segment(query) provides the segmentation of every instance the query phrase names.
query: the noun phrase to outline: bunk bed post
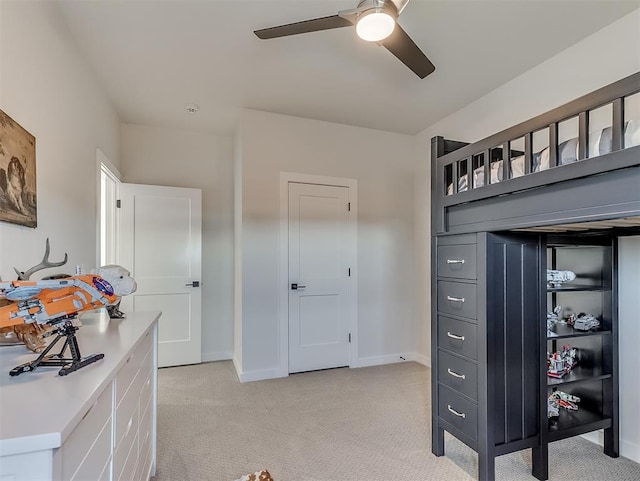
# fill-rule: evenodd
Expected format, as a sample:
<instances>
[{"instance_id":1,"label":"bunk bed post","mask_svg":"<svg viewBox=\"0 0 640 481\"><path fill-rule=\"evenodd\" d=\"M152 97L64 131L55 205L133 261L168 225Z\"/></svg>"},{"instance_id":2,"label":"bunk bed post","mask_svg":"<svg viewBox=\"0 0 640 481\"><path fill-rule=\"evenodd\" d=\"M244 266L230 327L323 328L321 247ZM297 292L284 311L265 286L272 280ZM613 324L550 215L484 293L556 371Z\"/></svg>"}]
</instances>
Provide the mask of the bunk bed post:
<instances>
[{"instance_id":1,"label":"bunk bed post","mask_svg":"<svg viewBox=\"0 0 640 481\"><path fill-rule=\"evenodd\" d=\"M441 136L431 138L431 266L437 266L436 254L437 250L437 233L444 231L444 212L441 199L444 193L444 172L438 167L438 158L445 153L445 139ZM432 452L436 457L445 455L444 430L439 424L437 411L432 409ZM437 316L437 290L436 283L432 279L431 288L431 353L437 352L437 324L435 320ZM438 379L436 374L438 369L437 356L432 356L431 379L432 406L438 406Z\"/></svg>"},{"instance_id":2,"label":"bunk bed post","mask_svg":"<svg viewBox=\"0 0 640 481\"><path fill-rule=\"evenodd\" d=\"M614 348L610 358L612 362L611 370L612 374L612 387L611 392L605 392L604 395L609 398L604 402L612 407L609 414L612 420L611 427L604 429L604 443L603 452L607 455L613 458L619 458L619 359L617 347L619 342L618 323L618 302L612 302L613 308L611 313L612 337L613 337L612 344ZM610 296L614 299L618 299L618 238L614 236L611 240L612 258L612 265L607 267L609 277L610 275L611 289Z\"/></svg>"},{"instance_id":3,"label":"bunk bed post","mask_svg":"<svg viewBox=\"0 0 640 481\"><path fill-rule=\"evenodd\" d=\"M438 158L445 154L445 139L441 136L436 136L431 139L431 205L432 218L431 225L431 235L445 231L444 214L444 207L442 204L442 199L444 195L444 170L439 168L438 162ZM454 177L453 184L458 183Z\"/></svg>"}]
</instances>

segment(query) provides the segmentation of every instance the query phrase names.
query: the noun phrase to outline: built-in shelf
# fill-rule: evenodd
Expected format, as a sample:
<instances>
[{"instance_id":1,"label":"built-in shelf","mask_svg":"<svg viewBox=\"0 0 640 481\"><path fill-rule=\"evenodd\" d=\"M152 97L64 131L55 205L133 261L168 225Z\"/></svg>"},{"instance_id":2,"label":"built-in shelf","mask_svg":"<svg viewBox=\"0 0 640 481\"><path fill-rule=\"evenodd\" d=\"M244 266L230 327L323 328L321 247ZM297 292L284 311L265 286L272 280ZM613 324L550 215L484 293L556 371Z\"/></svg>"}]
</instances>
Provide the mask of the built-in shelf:
<instances>
[{"instance_id":1,"label":"built-in shelf","mask_svg":"<svg viewBox=\"0 0 640 481\"><path fill-rule=\"evenodd\" d=\"M570 284L556 287L547 287L547 292L563 292L598 291L605 291L610 290L610 288L601 286L593 285Z\"/></svg>"},{"instance_id":2,"label":"built-in shelf","mask_svg":"<svg viewBox=\"0 0 640 481\"><path fill-rule=\"evenodd\" d=\"M606 335L611 334L611 330L597 330L583 331L574 329L573 327L567 324L560 323L556 323L551 329L547 331L547 339L551 340L575 337L596 336Z\"/></svg>"},{"instance_id":3,"label":"built-in shelf","mask_svg":"<svg viewBox=\"0 0 640 481\"><path fill-rule=\"evenodd\" d=\"M548 387L555 388L560 386L583 381L592 381L610 378L611 374L603 373L602 368L589 368L578 366L576 366L568 373L561 378L548 377Z\"/></svg>"},{"instance_id":4,"label":"built-in shelf","mask_svg":"<svg viewBox=\"0 0 640 481\"><path fill-rule=\"evenodd\" d=\"M611 418L598 413L591 412L581 407L578 411L569 411L564 409L560 409L560 416L549 420L548 436L550 442L559 440L597 430L611 427L612 423Z\"/></svg>"}]
</instances>

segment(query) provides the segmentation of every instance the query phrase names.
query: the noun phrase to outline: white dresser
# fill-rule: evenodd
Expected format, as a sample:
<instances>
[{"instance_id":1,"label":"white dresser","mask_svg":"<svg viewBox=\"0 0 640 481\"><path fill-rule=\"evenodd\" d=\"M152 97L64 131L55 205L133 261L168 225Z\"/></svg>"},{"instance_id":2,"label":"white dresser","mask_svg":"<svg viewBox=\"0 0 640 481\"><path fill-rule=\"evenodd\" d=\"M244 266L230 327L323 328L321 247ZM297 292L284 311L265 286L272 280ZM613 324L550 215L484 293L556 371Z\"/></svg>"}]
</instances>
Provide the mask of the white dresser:
<instances>
[{"instance_id":1,"label":"white dresser","mask_svg":"<svg viewBox=\"0 0 640 481\"><path fill-rule=\"evenodd\" d=\"M11 378L8 372L14 367L36 357L23 346L0 347L0 481L130 481L147 480L155 474L157 358L157 322L161 312L130 312L125 320L109 320L105 313L86 314L77 335L81 354L104 353L105 358L66 376L59 376L57 367L44 367Z\"/></svg>"}]
</instances>

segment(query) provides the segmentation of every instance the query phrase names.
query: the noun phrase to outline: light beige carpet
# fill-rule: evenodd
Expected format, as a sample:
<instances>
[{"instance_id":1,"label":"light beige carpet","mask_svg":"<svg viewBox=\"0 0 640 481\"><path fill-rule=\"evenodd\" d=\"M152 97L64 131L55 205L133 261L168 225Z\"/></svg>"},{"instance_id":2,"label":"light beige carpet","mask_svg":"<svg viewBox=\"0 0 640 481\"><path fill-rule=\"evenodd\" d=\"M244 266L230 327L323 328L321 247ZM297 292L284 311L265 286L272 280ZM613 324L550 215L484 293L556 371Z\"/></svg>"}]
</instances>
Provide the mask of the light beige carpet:
<instances>
[{"instance_id":1,"label":"light beige carpet","mask_svg":"<svg viewBox=\"0 0 640 481\"><path fill-rule=\"evenodd\" d=\"M164 369L159 370L157 481L231 481L244 474L266 468L276 481L374 481L471 480L477 477L477 455L451 436L446 439L446 456L438 458L430 453L430 370L414 362L358 369L338 369L293 375L289 378L240 384L230 361ZM640 481L640 465L623 458L612 459L604 455L599 447L583 439L575 438L552 444L550 448L550 480L567 481ZM496 475L498 480L532 481L529 450L497 458Z\"/></svg>"}]
</instances>

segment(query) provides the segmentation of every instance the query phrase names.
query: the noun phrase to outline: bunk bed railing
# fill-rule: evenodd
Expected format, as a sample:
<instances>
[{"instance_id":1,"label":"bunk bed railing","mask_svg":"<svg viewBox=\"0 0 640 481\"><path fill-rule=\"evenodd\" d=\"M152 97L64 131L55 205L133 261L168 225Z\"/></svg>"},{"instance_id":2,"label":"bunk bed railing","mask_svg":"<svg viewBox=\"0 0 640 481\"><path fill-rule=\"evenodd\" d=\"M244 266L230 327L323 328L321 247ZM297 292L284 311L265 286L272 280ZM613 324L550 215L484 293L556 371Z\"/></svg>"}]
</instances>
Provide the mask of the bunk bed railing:
<instances>
[{"instance_id":1,"label":"bunk bed railing","mask_svg":"<svg viewBox=\"0 0 640 481\"><path fill-rule=\"evenodd\" d=\"M640 165L640 146L624 146L625 112L625 98L640 92L640 72L632 75L561 106L475 143L467 144L445 140L440 137L433 138L432 155L432 188L435 195L434 202L441 220L447 207L549 185L555 183L619 169ZM589 151L589 122L590 112L611 104L611 152L593 157ZM578 121L576 160L559 166L558 147L558 130L561 123L574 118ZM534 143L534 133L548 129L548 167L533 173ZM523 160L524 165L520 176L512 177L512 161L516 154ZM499 165L501 179L492 184L492 164L499 159L503 162ZM483 186L474 185L474 173L483 172ZM524 149L515 151L512 142L524 139ZM466 175L465 191L459 191L460 179ZM445 142L457 149L448 153L443 146Z\"/></svg>"}]
</instances>

